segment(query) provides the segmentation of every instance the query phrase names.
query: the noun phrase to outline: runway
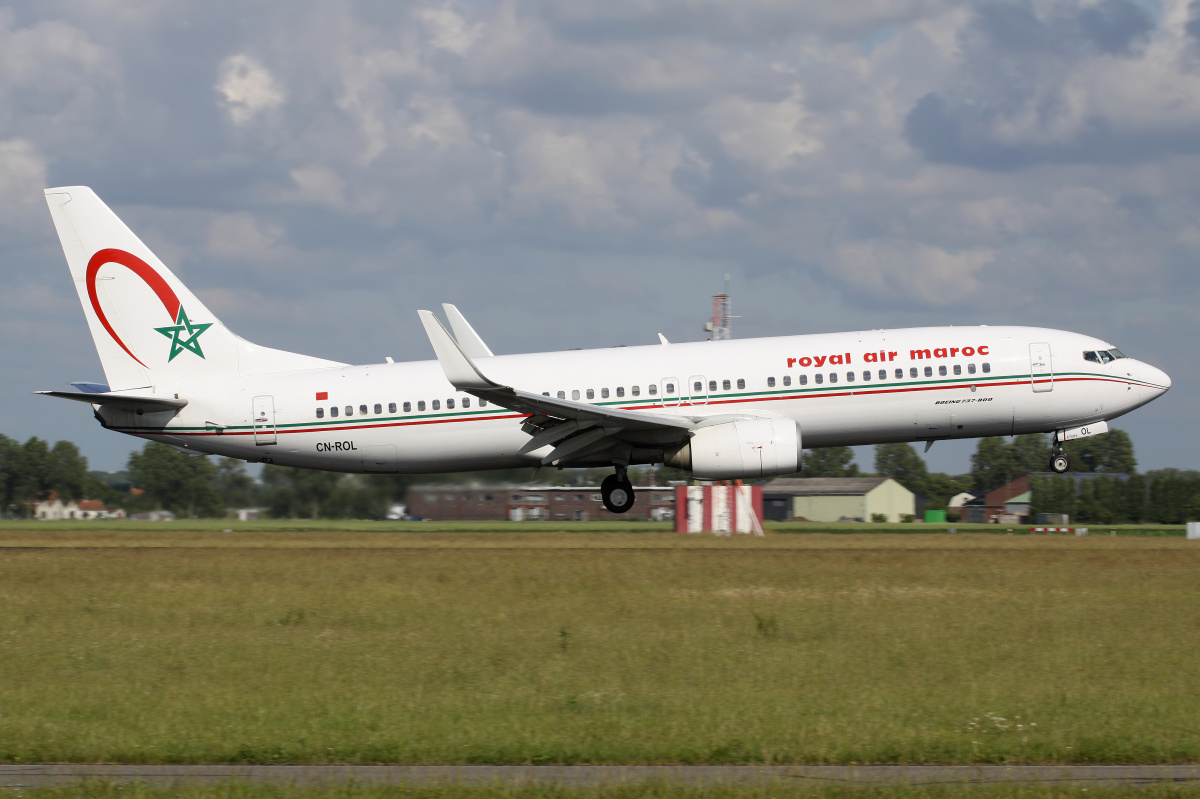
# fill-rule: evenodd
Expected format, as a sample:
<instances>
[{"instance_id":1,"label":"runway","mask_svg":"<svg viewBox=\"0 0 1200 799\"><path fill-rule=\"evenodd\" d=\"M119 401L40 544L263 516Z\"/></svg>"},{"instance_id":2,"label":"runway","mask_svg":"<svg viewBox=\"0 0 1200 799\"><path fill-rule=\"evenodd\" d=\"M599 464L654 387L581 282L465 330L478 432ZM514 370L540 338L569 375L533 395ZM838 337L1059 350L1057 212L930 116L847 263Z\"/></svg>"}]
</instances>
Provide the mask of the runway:
<instances>
[{"instance_id":1,"label":"runway","mask_svg":"<svg viewBox=\"0 0 1200 799\"><path fill-rule=\"evenodd\" d=\"M984 765L950 766L927 765L913 766L688 766L611 766L607 765L513 766L468 765L464 766L334 765L104 765L0 764L0 788L48 787L90 780L124 783L140 782L160 786L240 782L304 785L348 783L374 785L487 784L554 784L573 788L661 781L692 785L730 783L783 783L834 784L983 785L1009 783L1143 786L1164 783L1200 783L1200 765L1044 765L1022 766Z\"/></svg>"}]
</instances>

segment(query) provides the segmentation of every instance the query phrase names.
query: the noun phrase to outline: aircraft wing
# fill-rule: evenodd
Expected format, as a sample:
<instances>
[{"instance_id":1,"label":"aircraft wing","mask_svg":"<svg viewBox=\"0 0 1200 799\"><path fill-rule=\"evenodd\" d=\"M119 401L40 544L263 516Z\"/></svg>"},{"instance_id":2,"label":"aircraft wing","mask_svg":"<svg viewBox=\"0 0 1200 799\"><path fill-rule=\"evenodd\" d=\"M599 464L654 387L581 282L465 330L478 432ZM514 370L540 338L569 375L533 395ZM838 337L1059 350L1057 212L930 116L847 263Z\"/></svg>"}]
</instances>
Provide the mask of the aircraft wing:
<instances>
[{"instance_id":1,"label":"aircraft wing","mask_svg":"<svg viewBox=\"0 0 1200 799\"><path fill-rule=\"evenodd\" d=\"M422 310L419 314L444 373L454 388L530 417L522 428L532 437L521 449L522 454L554 443L555 449L543 459L543 464L555 464L568 459L578 459L608 449L619 448L627 438L644 438L647 433L663 443L683 441L697 424L687 418L628 410L556 398L500 384L485 376L431 312Z\"/></svg>"},{"instance_id":2,"label":"aircraft wing","mask_svg":"<svg viewBox=\"0 0 1200 799\"><path fill-rule=\"evenodd\" d=\"M36 391L35 394L50 396L97 405L105 405L133 411L156 412L181 409L188 404L188 400L130 395L100 392Z\"/></svg>"}]
</instances>

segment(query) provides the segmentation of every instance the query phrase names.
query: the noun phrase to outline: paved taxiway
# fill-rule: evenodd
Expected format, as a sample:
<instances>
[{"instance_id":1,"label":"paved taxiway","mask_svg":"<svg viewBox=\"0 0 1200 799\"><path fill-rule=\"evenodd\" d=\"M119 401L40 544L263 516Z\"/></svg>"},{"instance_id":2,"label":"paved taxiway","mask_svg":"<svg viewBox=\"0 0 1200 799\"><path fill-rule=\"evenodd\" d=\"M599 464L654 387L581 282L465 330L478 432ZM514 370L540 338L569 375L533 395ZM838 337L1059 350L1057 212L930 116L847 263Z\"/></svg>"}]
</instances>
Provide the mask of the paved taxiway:
<instances>
[{"instance_id":1,"label":"paved taxiway","mask_svg":"<svg viewBox=\"0 0 1200 799\"><path fill-rule=\"evenodd\" d=\"M688 784L790 782L817 784L938 784L1059 783L1101 785L1147 785L1161 783L1200 783L1200 765L1188 765L896 766L494 766L228 765L98 765L0 764L0 788L45 787L89 780L160 785L200 784L232 781L306 785L353 782L357 784L515 783L590 786L666 781Z\"/></svg>"}]
</instances>

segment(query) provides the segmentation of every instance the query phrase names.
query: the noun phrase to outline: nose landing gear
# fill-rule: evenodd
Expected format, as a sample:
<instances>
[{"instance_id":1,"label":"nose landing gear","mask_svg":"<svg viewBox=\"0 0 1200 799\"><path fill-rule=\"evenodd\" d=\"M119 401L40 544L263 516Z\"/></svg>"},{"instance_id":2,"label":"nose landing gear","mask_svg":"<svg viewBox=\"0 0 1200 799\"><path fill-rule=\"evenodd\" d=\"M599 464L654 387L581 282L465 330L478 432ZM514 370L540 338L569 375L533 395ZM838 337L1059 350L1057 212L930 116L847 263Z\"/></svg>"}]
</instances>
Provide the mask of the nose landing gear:
<instances>
[{"instance_id":1,"label":"nose landing gear","mask_svg":"<svg viewBox=\"0 0 1200 799\"><path fill-rule=\"evenodd\" d=\"M1050 467L1055 473L1062 474L1067 472L1070 467L1070 461L1063 448L1056 432L1053 439L1053 450Z\"/></svg>"},{"instance_id":2,"label":"nose landing gear","mask_svg":"<svg viewBox=\"0 0 1200 799\"><path fill-rule=\"evenodd\" d=\"M632 486L627 477L627 468L623 465L616 465L616 473L605 478L601 486L602 502L611 513L625 513L633 507L636 497Z\"/></svg>"}]
</instances>

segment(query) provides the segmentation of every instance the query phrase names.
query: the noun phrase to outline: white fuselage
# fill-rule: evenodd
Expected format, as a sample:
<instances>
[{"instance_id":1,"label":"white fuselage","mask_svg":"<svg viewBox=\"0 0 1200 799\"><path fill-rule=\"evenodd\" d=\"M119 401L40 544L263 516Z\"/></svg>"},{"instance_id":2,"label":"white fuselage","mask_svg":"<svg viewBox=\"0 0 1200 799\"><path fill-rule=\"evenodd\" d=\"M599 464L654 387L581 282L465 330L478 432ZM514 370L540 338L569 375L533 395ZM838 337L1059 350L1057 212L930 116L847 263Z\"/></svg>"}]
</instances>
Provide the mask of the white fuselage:
<instances>
[{"instance_id":1,"label":"white fuselage","mask_svg":"<svg viewBox=\"0 0 1200 799\"><path fill-rule=\"evenodd\" d=\"M478 366L494 380L516 388L620 408L696 418L742 413L797 421L805 448L1008 435L1074 428L1117 418L1167 391L1171 381L1161 370L1128 357L1104 363L1084 359L1084 352L1110 350L1113 346L1089 336L1038 328L987 326L885 330L499 356L477 359ZM188 405L180 411L138 414L105 406L101 419L112 429L205 452L249 460L333 471L410 473L507 468L537 464L549 449L517 454L530 437L520 429L524 416L454 390L436 360L323 368L157 387L147 395L187 397Z\"/></svg>"}]
</instances>

